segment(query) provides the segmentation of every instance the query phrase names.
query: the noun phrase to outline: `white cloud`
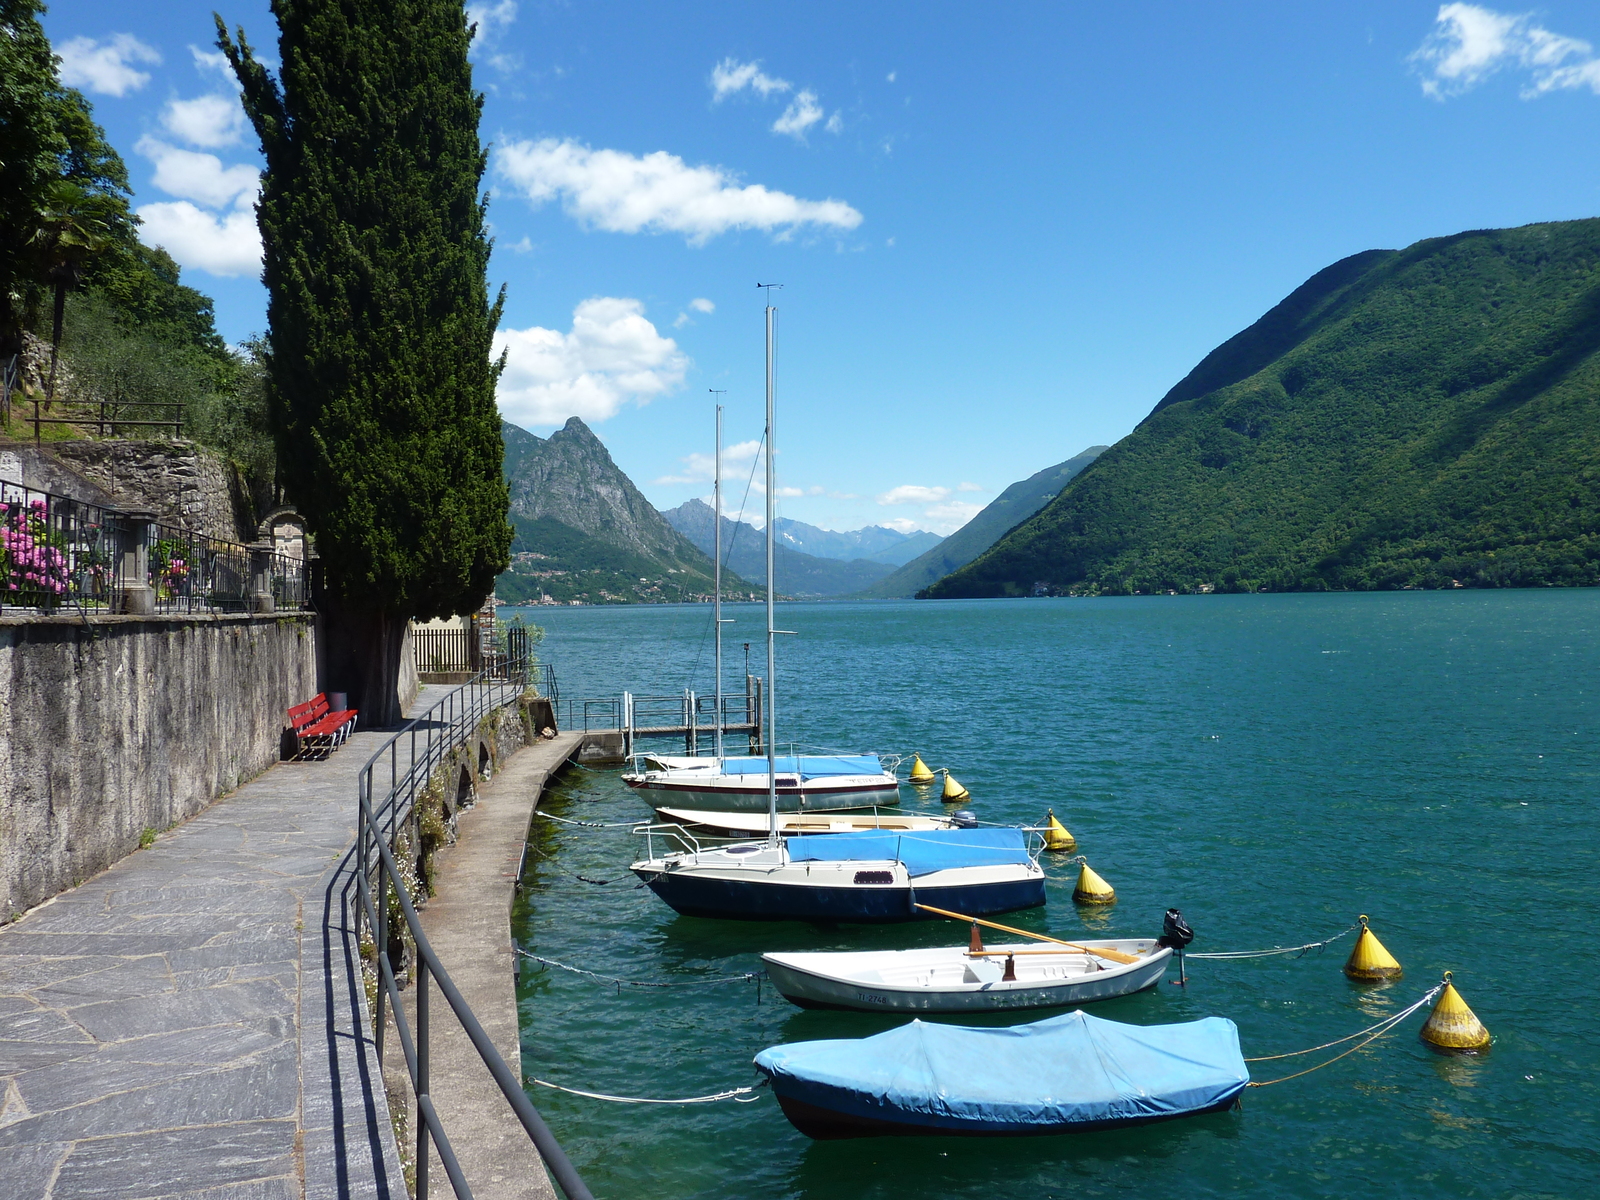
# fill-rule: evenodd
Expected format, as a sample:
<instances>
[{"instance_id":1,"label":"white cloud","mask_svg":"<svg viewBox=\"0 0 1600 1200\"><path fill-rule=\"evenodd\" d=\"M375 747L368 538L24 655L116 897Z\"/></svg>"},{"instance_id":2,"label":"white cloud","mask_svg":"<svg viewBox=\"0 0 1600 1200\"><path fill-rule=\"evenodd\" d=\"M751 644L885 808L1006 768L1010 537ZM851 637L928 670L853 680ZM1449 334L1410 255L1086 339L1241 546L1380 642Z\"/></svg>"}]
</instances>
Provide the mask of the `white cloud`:
<instances>
[{"instance_id":1,"label":"white cloud","mask_svg":"<svg viewBox=\"0 0 1600 1200\"><path fill-rule=\"evenodd\" d=\"M1532 81L1521 91L1525 100L1546 92L1587 87L1600 95L1600 63L1588 42L1555 33L1534 23L1533 14L1506 14L1468 3L1446 3L1439 8L1434 29L1410 59L1422 76L1422 91L1427 95L1440 100L1465 93L1505 67L1518 66L1529 72Z\"/></svg>"},{"instance_id":2,"label":"white cloud","mask_svg":"<svg viewBox=\"0 0 1600 1200\"><path fill-rule=\"evenodd\" d=\"M217 276L254 276L260 271L262 249L254 212L247 209L236 210L221 216L206 212L187 201L149 203L136 210L143 222L139 237L148 244L165 248L181 266L203 270Z\"/></svg>"},{"instance_id":3,"label":"white cloud","mask_svg":"<svg viewBox=\"0 0 1600 1200\"><path fill-rule=\"evenodd\" d=\"M984 506L979 504L957 501L950 501L945 503L933 505L924 510L924 515L932 524L932 532L950 533L964 525L980 512Z\"/></svg>"},{"instance_id":4,"label":"white cloud","mask_svg":"<svg viewBox=\"0 0 1600 1200\"><path fill-rule=\"evenodd\" d=\"M896 81L897 75L897 71L890 71L886 77L886 81L892 84Z\"/></svg>"},{"instance_id":5,"label":"white cloud","mask_svg":"<svg viewBox=\"0 0 1600 1200\"><path fill-rule=\"evenodd\" d=\"M55 48L61 60L60 79L67 86L83 88L91 92L119 97L143 87L150 79L149 73L137 70L133 63L155 65L162 61L159 52L131 34L112 34L102 42L85 36L73 37Z\"/></svg>"},{"instance_id":6,"label":"white cloud","mask_svg":"<svg viewBox=\"0 0 1600 1200\"><path fill-rule=\"evenodd\" d=\"M949 499L953 489L941 486L903 485L876 496L879 505L923 505L921 523L905 518L879 522L904 534L923 528L942 534L952 533L983 509L984 505ZM954 491L962 492L983 491L980 486L963 482Z\"/></svg>"},{"instance_id":7,"label":"white cloud","mask_svg":"<svg viewBox=\"0 0 1600 1200\"><path fill-rule=\"evenodd\" d=\"M258 168L242 164L225 166L216 155L178 148L146 136L137 143L136 149L155 163L154 185L169 194L216 208L232 206L243 207L253 202L259 188L260 174Z\"/></svg>"},{"instance_id":8,"label":"white cloud","mask_svg":"<svg viewBox=\"0 0 1600 1200\"><path fill-rule=\"evenodd\" d=\"M161 112L161 124L169 133L188 144L208 149L215 149L236 144L241 141L244 125L244 112L237 97L223 94L209 94L186 100L171 99Z\"/></svg>"},{"instance_id":9,"label":"white cloud","mask_svg":"<svg viewBox=\"0 0 1600 1200\"><path fill-rule=\"evenodd\" d=\"M936 486L901 485L879 495L876 499L879 505L930 504L945 500L950 494L950 488Z\"/></svg>"},{"instance_id":10,"label":"white cloud","mask_svg":"<svg viewBox=\"0 0 1600 1200\"><path fill-rule=\"evenodd\" d=\"M475 3L469 3L466 8L468 24L477 24L476 41L483 41L496 37L514 22L519 8L514 0L497 0L493 2L480 1Z\"/></svg>"},{"instance_id":11,"label":"white cloud","mask_svg":"<svg viewBox=\"0 0 1600 1200\"><path fill-rule=\"evenodd\" d=\"M772 132L792 136L803 142L808 128L823 118L824 112L817 102L817 95L807 88L799 92L771 127Z\"/></svg>"},{"instance_id":12,"label":"white cloud","mask_svg":"<svg viewBox=\"0 0 1600 1200\"><path fill-rule=\"evenodd\" d=\"M508 420L518 424L537 426L555 425L574 415L593 422L611 417L630 399L642 404L681 385L690 360L644 316L642 302L630 298L594 297L576 305L571 332L535 327L497 331L494 340L494 353L507 352L507 364L498 386L499 407Z\"/></svg>"},{"instance_id":13,"label":"white cloud","mask_svg":"<svg viewBox=\"0 0 1600 1200\"><path fill-rule=\"evenodd\" d=\"M715 310L715 305L713 301L705 298L695 298L690 301L689 307L694 310L704 314L712 314Z\"/></svg>"},{"instance_id":14,"label":"white cloud","mask_svg":"<svg viewBox=\"0 0 1600 1200\"><path fill-rule=\"evenodd\" d=\"M640 157L622 151L595 150L571 140L544 139L539 141L509 141L495 156L496 173L518 188L535 206L560 197L565 211L586 226L613 232L678 232L696 246L728 230L751 228L787 233L810 224L848 231L860 225L863 216L846 202L830 199L812 202L758 185L740 185L735 175L722 167L689 166L680 158L660 150Z\"/></svg>"},{"instance_id":15,"label":"white cloud","mask_svg":"<svg viewBox=\"0 0 1600 1200\"><path fill-rule=\"evenodd\" d=\"M188 48L193 59L196 70L203 75L209 72L215 72L231 84L236 84L235 78L225 56L219 51L212 49L206 49L190 44Z\"/></svg>"},{"instance_id":16,"label":"white cloud","mask_svg":"<svg viewBox=\"0 0 1600 1200\"><path fill-rule=\"evenodd\" d=\"M652 482L659 484L687 484L715 480L715 462L713 454L692 453L678 460L685 466L679 474L663 476ZM730 478L741 470L753 465L760 452L761 442L756 439L723 447L723 461L725 486Z\"/></svg>"},{"instance_id":17,"label":"white cloud","mask_svg":"<svg viewBox=\"0 0 1600 1200\"><path fill-rule=\"evenodd\" d=\"M836 110L829 118L824 127L827 132L837 134L841 132L843 128L842 112Z\"/></svg>"},{"instance_id":18,"label":"white cloud","mask_svg":"<svg viewBox=\"0 0 1600 1200\"><path fill-rule=\"evenodd\" d=\"M738 93L748 87L759 93L765 99L776 93L784 93L792 89L792 84L779 78L769 76L762 72L758 61L741 63L731 57L726 57L714 67L710 82L714 95L714 101L720 101L729 95Z\"/></svg>"},{"instance_id":19,"label":"white cloud","mask_svg":"<svg viewBox=\"0 0 1600 1200\"><path fill-rule=\"evenodd\" d=\"M806 490L798 487L784 486L780 485L775 488L773 493L775 497L784 498L793 498L802 497L808 494ZM816 493L812 494L820 493L820 489L816 489Z\"/></svg>"}]
</instances>

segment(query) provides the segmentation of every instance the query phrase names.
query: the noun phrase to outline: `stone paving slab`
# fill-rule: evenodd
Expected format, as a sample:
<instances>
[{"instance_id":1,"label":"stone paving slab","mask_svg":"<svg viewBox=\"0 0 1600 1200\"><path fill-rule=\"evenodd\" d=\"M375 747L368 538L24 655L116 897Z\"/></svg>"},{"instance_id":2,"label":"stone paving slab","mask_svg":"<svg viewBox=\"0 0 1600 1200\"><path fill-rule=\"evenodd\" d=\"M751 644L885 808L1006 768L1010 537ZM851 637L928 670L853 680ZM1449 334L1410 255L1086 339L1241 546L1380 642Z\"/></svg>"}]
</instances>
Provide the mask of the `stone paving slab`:
<instances>
[{"instance_id":1,"label":"stone paving slab","mask_svg":"<svg viewBox=\"0 0 1600 1200\"><path fill-rule=\"evenodd\" d=\"M140 1200L145 1197L221 1200L405 1196L366 1011L351 917L353 881L348 853L355 831L356 776L387 734L362 731L323 763L280 764L141 851L0 931L0 1200ZM424 687L415 707L425 709L449 689Z\"/></svg>"}]
</instances>

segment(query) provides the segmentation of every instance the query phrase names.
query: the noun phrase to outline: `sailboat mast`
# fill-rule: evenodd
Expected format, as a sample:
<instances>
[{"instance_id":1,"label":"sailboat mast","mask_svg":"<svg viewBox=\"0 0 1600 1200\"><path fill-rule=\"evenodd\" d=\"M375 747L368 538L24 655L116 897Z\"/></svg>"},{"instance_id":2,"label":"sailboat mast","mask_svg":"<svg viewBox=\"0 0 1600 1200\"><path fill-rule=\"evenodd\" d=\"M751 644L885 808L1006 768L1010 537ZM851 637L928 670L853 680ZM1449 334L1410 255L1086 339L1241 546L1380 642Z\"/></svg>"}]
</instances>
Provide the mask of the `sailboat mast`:
<instances>
[{"instance_id":1,"label":"sailboat mast","mask_svg":"<svg viewBox=\"0 0 1600 1200\"><path fill-rule=\"evenodd\" d=\"M775 486L774 373L776 308L769 304L765 307L766 329L766 624L767 678L766 683L767 733L766 742L769 785L769 846L777 846L777 805L775 719L775 593L774 550Z\"/></svg>"},{"instance_id":2,"label":"sailboat mast","mask_svg":"<svg viewBox=\"0 0 1600 1200\"><path fill-rule=\"evenodd\" d=\"M721 577L722 453L723 438L722 434L723 406L719 404L715 408L714 509L713 537L715 545L714 568L714 620L716 632L715 647L715 752L719 767L724 755L723 704L723 675L721 602L722 598Z\"/></svg>"}]
</instances>

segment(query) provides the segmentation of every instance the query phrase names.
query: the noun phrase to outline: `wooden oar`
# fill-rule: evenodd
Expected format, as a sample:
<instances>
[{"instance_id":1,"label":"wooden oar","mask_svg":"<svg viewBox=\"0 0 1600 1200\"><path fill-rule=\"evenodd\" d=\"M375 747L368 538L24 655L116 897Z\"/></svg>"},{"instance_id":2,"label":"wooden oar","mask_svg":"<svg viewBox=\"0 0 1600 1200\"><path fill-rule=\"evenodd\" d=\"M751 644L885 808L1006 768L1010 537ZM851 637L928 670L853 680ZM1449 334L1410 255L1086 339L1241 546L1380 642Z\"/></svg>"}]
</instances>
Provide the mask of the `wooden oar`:
<instances>
[{"instance_id":1,"label":"wooden oar","mask_svg":"<svg viewBox=\"0 0 1600 1200\"><path fill-rule=\"evenodd\" d=\"M1123 963L1135 963L1140 961L1139 957L1108 949L1087 947L1048 936L923 904L917 903L915 907L935 914L1036 940L1049 942Z\"/></svg>"}]
</instances>

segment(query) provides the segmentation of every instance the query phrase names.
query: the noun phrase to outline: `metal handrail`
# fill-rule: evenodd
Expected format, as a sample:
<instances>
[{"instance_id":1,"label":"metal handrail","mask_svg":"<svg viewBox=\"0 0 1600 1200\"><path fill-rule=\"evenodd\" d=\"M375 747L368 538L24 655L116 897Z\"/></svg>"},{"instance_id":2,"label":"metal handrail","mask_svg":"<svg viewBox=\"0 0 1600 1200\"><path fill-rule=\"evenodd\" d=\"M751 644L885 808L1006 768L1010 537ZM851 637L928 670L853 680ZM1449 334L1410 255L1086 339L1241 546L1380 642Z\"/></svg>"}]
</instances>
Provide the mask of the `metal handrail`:
<instances>
[{"instance_id":1,"label":"metal handrail","mask_svg":"<svg viewBox=\"0 0 1600 1200\"><path fill-rule=\"evenodd\" d=\"M417 1131L415 1200L428 1200L428 1150L430 1139L458 1200L470 1200L473 1195L432 1102L429 1069L430 1016L428 987L430 975L490 1072L567 1200L594 1200L591 1193L523 1089L519 1075L507 1065L445 969L424 932L391 847L397 828L439 762L467 738L481 717L515 699L527 685L530 665L525 657L499 663L477 675L403 727L372 755L361 771L358 790L360 814L357 835L357 888L363 917L374 934L380 983L375 1017L375 1043L382 1062L386 1000L391 1006L421 1124ZM389 901L391 885L403 919L415 942L417 958L416 1034L413 1038L389 954ZM390 784L381 802L374 807L376 769L387 755ZM404 773L399 769L399 744L409 736L411 761ZM381 902L375 905L369 882L375 871ZM419 727L424 735L420 758L417 746Z\"/></svg>"}]
</instances>

